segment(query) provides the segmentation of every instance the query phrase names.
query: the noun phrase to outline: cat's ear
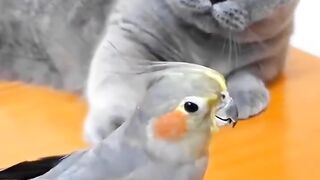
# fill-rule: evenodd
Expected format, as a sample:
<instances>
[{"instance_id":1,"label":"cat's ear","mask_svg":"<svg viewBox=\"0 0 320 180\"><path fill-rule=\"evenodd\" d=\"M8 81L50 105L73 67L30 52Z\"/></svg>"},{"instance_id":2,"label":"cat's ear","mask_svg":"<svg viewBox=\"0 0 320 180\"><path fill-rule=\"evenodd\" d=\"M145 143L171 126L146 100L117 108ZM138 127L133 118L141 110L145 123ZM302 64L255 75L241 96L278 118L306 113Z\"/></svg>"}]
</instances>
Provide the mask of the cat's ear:
<instances>
[{"instance_id":1,"label":"cat's ear","mask_svg":"<svg viewBox=\"0 0 320 180\"><path fill-rule=\"evenodd\" d=\"M192 11L199 12L209 12L212 6L212 5L211 1L207 0L175 0L181 8L186 8Z\"/></svg>"}]
</instances>

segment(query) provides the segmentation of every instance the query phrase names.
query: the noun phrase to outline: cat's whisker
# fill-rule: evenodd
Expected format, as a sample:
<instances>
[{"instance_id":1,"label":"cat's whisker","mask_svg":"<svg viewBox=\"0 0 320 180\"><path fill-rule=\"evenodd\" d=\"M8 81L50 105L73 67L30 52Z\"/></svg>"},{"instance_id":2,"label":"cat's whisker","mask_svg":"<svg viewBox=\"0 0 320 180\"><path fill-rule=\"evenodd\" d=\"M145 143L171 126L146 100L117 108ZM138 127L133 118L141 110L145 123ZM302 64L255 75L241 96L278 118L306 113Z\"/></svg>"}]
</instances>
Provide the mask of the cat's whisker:
<instances>
[{"instance_id":1,"label":"cat's whisker","mask_svg":"<svg viewBox=\"0 0 320 180\"><path fill-rule=\"evenodd\" d=\"M106 40L107 44L108 42L109 44L120 56L121 57L126 60L129 60L125 58L127 57L126 56L122 54L119 50L115 45L115 44L108 40Z\"/></svg>"},{"instance_id":2,"label":"cat's whisker","mask_svg":"<svg viewBox=\"0 0 320 180\"><path fill-rule=\"evenodd\" d=\"M157 61L153 61L149 59L140 59L134 58L135 63L136 61L135 67L129 70L120 71L122 70L113 71L112 73L120 74L135 75L142 75L152 73L156 73L164 70L170 68L177 68L182 67L180 68L187 67L200 67L200 65L194 64L193 63L179 62L167 61L169 62ZM125 55L123 55L115 45L111 42L107 40L106 41L122 58L127 60ZM189 60L191 62L194 62L194 60ZM187 60L185 60L185 61L189 61Z\"/></svg>"},{"instance_id":3,"label":"cat's whisker","mask_svg":"<svg viewBox=\"0 0 320 180\"><path fill-rule=\"evenodd\" d=\"M234 52L234 58L235 66L233 67L237 67L238 65L238 55L236 43L234 40L232 33L230 38L232 43L232 44Z\"/></svg>"},{"instance_id":4,"label":"cat's whisker","mask_svg":"<svg viewBox=\"0 0 320 180\"><path fill-rule=\"evenodd\" d=\"M239 45L233 36L232 34L231 39L232 43L233 41L235 52L235 67L238 67L239 65L239 53L241 53L240 46Z\"/></svg>"},{"instance_id":5,"label":"cat's whisker","mask_svg":"<svg viewBox=\"0 0 320 180\"><path fill-rule=\"evenodd\" d=\"M231 31L229 31L228 40L229 44L228 42L229 47L228 58L228 64L232 66L233 66L232 61L232 56L233 50L231 36Z\"/></svg>"},{"instance_id":6,"label":"cat's whisker","mask_svg":"<svg viewBox=\"0 0 320 180\"><path fill-rule=\"evenodd\" d=\"M229 40L225 39L224 38L222 46L222 50L220 54L220 57L224 57L225 53L225 49L228 41Z\"/></svg>"},{"instance_id":7,"label":"cat's whisker","mask_svg":"<svg viewBox=\"0 0 320 180\"><path fill-rule=\"evenodd\" d=\"M187 62L194 62L196 61L192 59L188 59L184 58L184 62L178 62L170 61L166 62L160 61L155 61L148 59L140 59L134 58L136 63L134 69L132 68L129 72L128 70L122 71L115 71L112 73L127 74L133 74L140 75L149 73L153 73L164 70L165 68L181 66L188 66L192 65L193 66L198 66L194 64L186 63ZM113 43L107 40L106 41L123 59L128 60L119 50ZM177 53L178 53L175 49L173 50Z\"/></svg>"},{"instance_id":8,"label":"cat's whisker","mask_svg":"<svg viewBox=\"0 0 320 180\"><path fill-rule=\"evenodd\" d=\"M234 67L238 66L237 65L237 52L235 46L235 45L232 34L230 32L230 39L232 47L233 52L232 52L234 56L233 55L234 60L233 58L234 63Z\"/></svg>"},{"instance_id":9,"label":"cat's whisker","mask_svg":"<svg viewBox=\"0 0 320 180\"><path fill-rule=\"evenodd\" d=\"M236 46L238 50L238 61L239 63L239 58L242 52L241 48L241 44L240 46L238 42L236 42Z\"/></svg>"}]
</instances>

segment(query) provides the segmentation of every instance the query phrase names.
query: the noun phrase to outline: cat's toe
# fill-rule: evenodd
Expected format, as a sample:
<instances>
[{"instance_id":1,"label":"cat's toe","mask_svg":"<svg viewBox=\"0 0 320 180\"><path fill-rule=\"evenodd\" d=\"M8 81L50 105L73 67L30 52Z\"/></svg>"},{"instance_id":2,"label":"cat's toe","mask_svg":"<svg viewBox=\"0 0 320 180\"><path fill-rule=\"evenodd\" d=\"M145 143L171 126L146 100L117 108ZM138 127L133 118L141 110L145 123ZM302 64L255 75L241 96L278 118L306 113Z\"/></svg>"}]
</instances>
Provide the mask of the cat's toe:
<instances>
[{"instance_id":1,"label":"cat's toe","mask_svg":"<svg viewBox=\"0 0 320 180\"><path fill-rule=\"evenodd\" d=\"M217 21L222 28L225 28L234 31L242 31L246 29L248 25L248 18L249 20L248 12L236 2L229 1L225 1L225 2L218 3L213 5L212 8L212 15Z\"/></svg>"},{"instance_id":2,"label":"cat's toe","mask_svg":"<svg viewBox=\"0 0 320 180\"><path fill-rule=\"evenodd\" d=\"M269 93L266 87L264 86L260 86L249 89L239 89L231 90L230 92L232 97L233 97L238 109L238 118L241 119L246 119L248 118L256 115L263 111L268 106L269 100Z\"/></svg>"}]
</instances>

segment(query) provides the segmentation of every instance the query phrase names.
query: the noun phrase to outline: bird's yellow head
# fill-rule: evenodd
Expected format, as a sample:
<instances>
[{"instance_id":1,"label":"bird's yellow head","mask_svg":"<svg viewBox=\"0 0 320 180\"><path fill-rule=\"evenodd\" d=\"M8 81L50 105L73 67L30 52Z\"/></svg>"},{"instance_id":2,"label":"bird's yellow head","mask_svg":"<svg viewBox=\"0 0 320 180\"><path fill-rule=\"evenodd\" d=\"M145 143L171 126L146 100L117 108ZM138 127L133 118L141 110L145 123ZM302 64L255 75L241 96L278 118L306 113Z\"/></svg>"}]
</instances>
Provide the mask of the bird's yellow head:
<instances>
[{"instance_id":1,"label":"bird's yellow head","mask_svg":"<svg viewBox=\"0 0 320 180\"><path fill-rule=\"evenodd\" d=\"M167 160L180 161L192 160L206 154L208 145L211 138L211 132L217 130L222 126L235 123L236 118L229 116L228 110L235 106L231 98L228 94L226 82L222 74L216 71L199 65L182 63L170 63L157 65L155 69L161 69L155 73L153 78L150 78L150 83L147 95L139 107L141 119L146 119L142 122L146 122L146 141L148 152L158 158L162 158ZM226 115L222 117L217 116L217 112L227 112L219 114Z\"/></svg>"},{"instance_id":2,"label":"bird's yellow head","mask_svg":"<svg viewBox=\"0 0 320 180\"><path fill-rule=\"evenodd\" d=\"M182 99L178 105L168 112L152 119L147 127L147 144L149 148L154 154L155 157L161 158L166 157L165 159L171 161L180 162L191 161L200 157L205 156L208 152L208 147L211 137L211 132L219 129L219 123L217 119L217 111L225 111L230 107L234 107L232 99L228 94L225 80L222 75L215 71L211 71L206 74L218 85L218 89L207 96L188 96ZM220 121L224 122L223 126L227 124L234 124L235 122L234 118L228 118L225 120L218 119Z\"/></svg>"},{"instance_id":3,"label":"bird's yellow head","mask_svg":"<svg viewBox=\"0 0 320 180\"><path fill-rule=\"evenodd\" d=\"M148 137L147 144L152 153L153 152L155 157L160 157L170 161L179 162L183 162L199 158L206 155L209 142L211 138L212 130L217 130L218 128L216 121L216 112L217 108L222 101L221 94L216 94L209 97L190 96L183 99L177 107L171 111L161 116L152 119L147 127L147 135Z\"/></svg>"}]
</instances>

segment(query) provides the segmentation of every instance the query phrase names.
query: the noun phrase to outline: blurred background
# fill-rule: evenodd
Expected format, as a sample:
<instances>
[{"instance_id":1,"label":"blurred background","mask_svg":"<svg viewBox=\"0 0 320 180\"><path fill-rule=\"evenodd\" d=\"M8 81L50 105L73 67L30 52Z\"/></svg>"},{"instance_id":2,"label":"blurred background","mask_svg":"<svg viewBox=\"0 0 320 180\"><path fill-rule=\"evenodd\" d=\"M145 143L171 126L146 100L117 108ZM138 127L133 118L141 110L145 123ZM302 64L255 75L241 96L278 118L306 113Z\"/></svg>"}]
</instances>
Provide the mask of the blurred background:
<instances>
[{"instance_id":1,"label":"blurred background","mask_svg":"<svg viewBox=\"0 0 320 180\"><path fill-rule=\"evenodd\" d=\"M292 44L293 46L301 49L310 53L314 55L320 56L320 20L318 19L320 16L320 1L316 0L301 0L296 13L296 24L295 31L294 35L292 39Z\"/></svg>"}]
</instances>

